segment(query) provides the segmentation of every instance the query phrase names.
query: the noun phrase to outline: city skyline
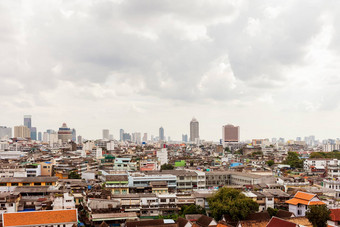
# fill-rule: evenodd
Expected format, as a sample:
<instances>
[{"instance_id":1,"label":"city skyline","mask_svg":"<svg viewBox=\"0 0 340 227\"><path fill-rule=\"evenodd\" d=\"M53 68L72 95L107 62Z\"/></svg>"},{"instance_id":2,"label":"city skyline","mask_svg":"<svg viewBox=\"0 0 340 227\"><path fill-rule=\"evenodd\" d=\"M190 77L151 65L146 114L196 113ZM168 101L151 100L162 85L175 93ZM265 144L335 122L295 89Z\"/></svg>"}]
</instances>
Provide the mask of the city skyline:
<instances>
[{"instance_id":1,"label":"city skyline","mask_svg":"<svg viewBox=\"0 0 340 227\"><path fill-rule=\"evenodd\" d=\"M168 2L161 4L152 1L144 5L131 1L106 1L94 2L85 0L80 2L40 1L19 2L5 1L0 3L1 15L0 26L2 58L7 60L0 66L2 111L0 115L0 125L11 126L21 125L22 116L27 113L34 115L34 125L38 130L52 128L57 129L62 122L67 122L86 138L100 138L101 129L109 128L118 139L117 129L124 128L128 131L145 131L156 136L160 124L173 139L180 139L182 133L189 134L187 123L193 115L200 120L200 137L209 140L216 140L221 137L220 126L229 123L242 127L241 139L278 137L293 138L304 135L316 135L320 138L340 138L338 124L334 121L340 114L338 98L340 45L339 32L336 24L339 6L318 1L291 1L277 2L257 1L223 2L219 1L205 2L192 1L188 4ZM311 10L301 15L306 7Z\"/></svg>"},{"instance_id":2,"label":"city skyline","mask_svg":"<svg viewBox=\"0 0 340 227\"><path fill-rule=\"evenodd\" d=\"M142 130L142 132L136 132L136 130L128 131L120 128L117 134L114 133L110 134L110 131L116 131L109 129L101 129L101 136L92 138L88 137L84 137L80 134L81 138L83 138L91 140L96 139L106 139L111 140L112 138L116 140L121 140L123 134L129 134L133 142L135 139L136 134L138 134L138 141L142 142L146 142L144 139L146 133L146 137L149 132ZM308 142L309 140L322 142L324 140L335 140L340 138L336 137L323 138L316 135L308 134L305 135L299 135L295 137L272 136L270 137L254 137L242 139L239 139L240 142L250 141L254 139L269 139L270 141L283 139L287 141L290 140L300 141L304 141ZM173 141L183 141L183 136L187 137L188 142L194 142L196 141L190 140L190 136L193 123L198 125L193 127L193 131L199 130L196 132L192 132L195 134L200 133L199 128L200 128L199 123L195 117L190 121L189 128L189 133L183 133L179 136L174 136L174 138L170 135L165 136L164 127L161 126L155 134L150 135L161 140L159 136L161 131L163 131L164 140L171 137ZM24 119L24 124L21 124L13 126L4 125L0 125L1 130L7 129L7 134L9 129L15 136L15 127L24 126L25 122ZM208 140L203 138L197 137L201 140L208 141L220 142L220 139L223 143L224 133L224 127L229 126L235 127L231 124L222 125L222 130L221 137L214 140ZM39 133L42 140L42 133L49 133L59 131L57 130L50 128L41 130L37 131L34 131L36 135L37 139ZM76 141L77 138L76 129L72 128L71 132L73 141ZM23 115L25 120L29 116L30 123L33 115ZM238 128L238 138L242 138L240 135L240 131L239 126L234 126ZM31 127L31 129L36 129L36 127ZM31 137L33 132L30 132ZM143 133L143 138L141 137Z\"/></svg>"}]
</instances>

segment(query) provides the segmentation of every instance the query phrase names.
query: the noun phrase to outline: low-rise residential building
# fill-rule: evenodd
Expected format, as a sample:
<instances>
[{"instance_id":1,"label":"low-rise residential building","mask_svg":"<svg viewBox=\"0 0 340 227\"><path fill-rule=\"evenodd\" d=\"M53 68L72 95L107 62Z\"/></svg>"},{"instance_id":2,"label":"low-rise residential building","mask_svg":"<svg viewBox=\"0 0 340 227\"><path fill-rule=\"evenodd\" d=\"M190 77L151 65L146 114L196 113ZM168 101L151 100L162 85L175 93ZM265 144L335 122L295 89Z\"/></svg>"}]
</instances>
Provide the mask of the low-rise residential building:
<instances>
[{"instance_id":1,"label":"low-rise residential building","mask_svg":"<svg viewBox=\"0 0 340 227\"><path fill-rule=\"evenodd\" d=\"M317 196L318 195L314 194L298 191L294 196L292 199L286 201L287 204L289 204L289 212L292 212L296 217L305 216L306 212L307 211L309 206L318 205L325 205L325 203L321 201L320 200Z\"/></svg>"},{"instance_id":2,"label":"low-rise residential building","mask_svg":"<svg viewBox=\"0 0 340 227\"><path fill-rule=\"evenodd\" d=\"M68 193L63 193L62 195L56 196L55 197L53 203L53 210L61 210L65 209L66 210L71 209L75 209L75 203L74 196L73 196Z\"/></svg>"},{"instance_id":3,"label":"low-rise residential building","mask_svg":"<svg viewBox=\"0 0 340 227\"><path fill-rule=\"evenodd\" d=\"M0 178L0 191L9 191L13 189L13 187L22 186L55 186L58 179L57 177L29 177L25 178L21 177L12 177L10 178Z\"/></svg>"}]
</instances>

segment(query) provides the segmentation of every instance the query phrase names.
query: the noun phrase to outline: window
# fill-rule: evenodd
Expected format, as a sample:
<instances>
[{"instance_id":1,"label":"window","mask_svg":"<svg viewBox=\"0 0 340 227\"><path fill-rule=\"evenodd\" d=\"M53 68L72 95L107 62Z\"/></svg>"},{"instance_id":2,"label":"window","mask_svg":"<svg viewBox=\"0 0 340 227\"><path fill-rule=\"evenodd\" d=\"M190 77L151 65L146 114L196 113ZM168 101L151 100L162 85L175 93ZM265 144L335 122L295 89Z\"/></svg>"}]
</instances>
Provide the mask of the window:
<instances>
[{"instance_id":1,"label":"window","mask_svg":"<svg viewBox=\"0 0 340 227\"><path fill-rule=\"evenodd\" d=\"M52 182L46 182L45 185L52 185Z\"/></svg>"},{"instance_id":2,"label":"window","mask_svg":"<svg viewBox=\"0 0 340 227\"><path fill-rule=\"evenodd\" d=\"M11 183L11 186L18 186L18 183Z\"/></svg>"},{"instance_id":3,"label":"window","mask_svg":"<svg viewBox=\"0 0 340 227\"><path fill-rule=\"evenodd\" d=\"M23 183L23 186L30 186L30 183Z\"/></svg>"},{"instance_id":4,"label":"window","mask_svg":"<svg viewBox=\"0 0 340 227\"><path fill-rule=\"evenodd\" d=\"M34 185L38 185L37 186L42 184L40 183L42 182L35 182Z\"/></svg>"},{"instance_id":5,"label":"window","mask_svg":"<svg viewBox=\"0 0 340 227\"><path fill-rule=\"evenodd\" d=\"M68 203L73 201L71 200L66 200L67 203L68 201Z\"/></svg>"},{"instance_id":6,"label":"window","mask_svg":"<svg viewBox=\"0 0 340 227\"><path fill-rule=\"evenodd\" d=\"M0 183L0 186L7 186L7 184L5 183Z\"/></svg>"},{"instance_id":7,"label":"window","mask_svg":"<svg viewBox=\"0 0 340 227\"><path fill-rule=\"evenodd\" d=\"M166 199L162 199L159 201L163 202L166 202Z\"/></svg>"},{"instance_id":8,"label":"window","mask_svg":"<svg viewBox=\"0 0 340 227\"><path fill-rule=\"evenodd\" d=\"M43 166L43 168L47 168L47 166Z\"/></svg>"},{"instance_id":9,"label":"window","mask_svg":"<svg viewBox=\"0 0 340 227\"><path fill-rule=\"evenodd\" d=\"M170 199L170 202L175 202L175 199Z\"/></svg>"}]
</instances>

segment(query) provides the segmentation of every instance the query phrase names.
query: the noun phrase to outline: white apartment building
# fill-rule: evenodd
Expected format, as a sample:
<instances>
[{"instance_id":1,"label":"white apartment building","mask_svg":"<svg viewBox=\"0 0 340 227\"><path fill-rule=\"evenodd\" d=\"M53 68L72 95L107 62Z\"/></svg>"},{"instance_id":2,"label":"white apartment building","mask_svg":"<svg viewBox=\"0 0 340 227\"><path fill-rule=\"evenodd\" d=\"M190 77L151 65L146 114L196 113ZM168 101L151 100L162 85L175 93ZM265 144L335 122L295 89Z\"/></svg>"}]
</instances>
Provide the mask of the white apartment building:
<instances>
[{"instance_id":1,"label":"white apartment building","mask_svg":"<svg viewBox=\"0 0 340 227\"><path fill-rule=\"evenodd\" d=\"M309 171L311 166L319 167L318 166L326 167L330 165L336 165L340 164L340 161L336 159L306 159L304 162L304 169L305 171Z\"/></svg>"},{"instance_id":2,"label":"white apartment building","mask_svg":"<svg viewBox=\"0 0 340 227\"><path fill-rule=\"evenodd\" d=\"M53 206L53 210L71 209L74 209L75 207L74 197L68 193L64 193L63 196L57 197L54 199Z\"/></svg>"},{"instance_id":3,"label":"white apartment building","mask_svg":"<svg viewBox=\"0 0 340 227\"><path fill-rule=\"evenodd\" d=\"M162 148L162 149L157 151L157 157L160 163L160 165L167 164L168 162L168 153L167 148Z\"/></svg>"}]
</instances>

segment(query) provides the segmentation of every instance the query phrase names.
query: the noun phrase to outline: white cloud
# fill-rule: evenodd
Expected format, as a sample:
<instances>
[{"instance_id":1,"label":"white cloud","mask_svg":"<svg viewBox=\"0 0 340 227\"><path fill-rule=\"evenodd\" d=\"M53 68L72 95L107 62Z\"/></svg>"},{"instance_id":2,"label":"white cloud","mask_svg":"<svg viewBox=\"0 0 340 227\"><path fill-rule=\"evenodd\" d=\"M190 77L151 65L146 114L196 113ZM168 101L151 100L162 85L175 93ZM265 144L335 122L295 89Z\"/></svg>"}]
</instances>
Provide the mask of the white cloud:
<instances>
[{"instance_id":1,"label":"white cloud","mask_svg":"<svg viewBox=\"0 0 340 227\"><path fill-rule=\"evenodd\" d=\"M167 1L150 0L102 1L81 0L67 1L1 1L0 6L0 99L5 110L0 113L0 124L13 125L21 123L22 114L34 114L34 122L41 129L56 127L65 121L86 137L99 137L101 128L111 128L116 136L120 127L132 131L145 131L156 134L159 126L164 125L167 135L178 139L182 133L188 133L188 123L193 115L200 121L202 138L217 140L220 136L220 125L226 123L235 123L241 126L243 138L266 136L294 136L318 131L309 126L296 128L292 132L286 124L308 125L312 116L316 118L337 116L339 112L339 89L340 83L339 68L340 32L336 25L340 10L337 4L330 5L320 1L287 1L281 2L255 1L221 1L217 0ZM321 137L336 137L337 130L319 133Z\"/></svg>"}]
</instances>

